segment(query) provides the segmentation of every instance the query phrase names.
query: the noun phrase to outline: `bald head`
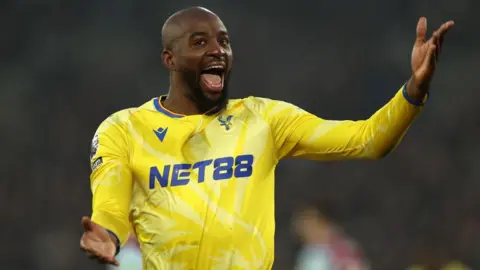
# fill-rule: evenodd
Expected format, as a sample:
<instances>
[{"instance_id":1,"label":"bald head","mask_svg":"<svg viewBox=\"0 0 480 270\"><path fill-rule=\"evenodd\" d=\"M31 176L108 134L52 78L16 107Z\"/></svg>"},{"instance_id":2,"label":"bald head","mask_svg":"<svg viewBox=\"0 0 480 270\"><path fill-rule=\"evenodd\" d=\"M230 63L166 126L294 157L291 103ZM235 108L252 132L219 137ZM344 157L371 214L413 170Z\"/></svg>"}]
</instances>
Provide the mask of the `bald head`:
<instances>
[{"instance_id":1,"label":"bald head","mask_svg":"<svg viewBox=\"0 0 480 270\"><path fill-rule=\"evenodd\" d=\"M214 107L223 107L228 100L227 89L232 60L232 52L226 27L217 15L207 9L199 7L192 7L177 12L168 18L162 29L162 41L163 45L162 58L164 64L170 72L171 84L171 92L183 96L189 100L194 100L199 112L204 112Z\"/></svg>"},{"instance_id":2,"label":"bald head","mask_svg":"<svg viewBox=\"0 0 480 270\"><path fill-rule=\"evenodd\" d=\"M186 34L189 25L201 21L206 21L214 19L221 21L219 17L214 13L206 8L200 7L191 7L179 11L175 13L168 18L164 24L162 28L162 44L165 49L171 49L175 42L180 38Z\"/></svg>"}]
</instances>

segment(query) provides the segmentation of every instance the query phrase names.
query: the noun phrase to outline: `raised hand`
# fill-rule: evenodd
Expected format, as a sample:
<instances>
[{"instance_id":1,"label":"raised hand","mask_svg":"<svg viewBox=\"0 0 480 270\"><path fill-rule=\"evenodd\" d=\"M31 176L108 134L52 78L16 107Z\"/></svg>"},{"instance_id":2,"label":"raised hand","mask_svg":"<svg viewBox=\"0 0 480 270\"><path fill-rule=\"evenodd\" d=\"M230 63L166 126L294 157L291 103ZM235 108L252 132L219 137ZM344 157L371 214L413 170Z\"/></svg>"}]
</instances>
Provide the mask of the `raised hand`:
<instances>
[{"instance_id":1,"label":"raised hand","mask_svg":"<svg viewBox=\"0 0 480 270\"><path fill-rule=\"evenodd\" d=\"M115 258L116 249L116 245L115 241L110 234L104 228L90 220L91 219L87 217L82 217L82 225L84 229L84 233L81 238L80 243L81 249L85 251L90 258L95 259L102 263L112 264L115 265L119 265L118 261Z\"/></svg>"},{"instance_id":2,"label":"raised hand","mask_svg":"<svg viewBox=\"0 0 480 270\"><path fill-rule=\"evenodd\" d=\"M415 87L418 93L408 93L414 96L424 96L428 90L431 80L433 76L438 59L440 55L445 34L453 27L454 23L453 21L448 21L440 26L437 30L433 32L432 36L427 41L427 20L425 17L421 17L418 22L416 32L416 40L413 47L411 59L412 75L412 79L415 83Z\"/></svg>"}]
</instances>

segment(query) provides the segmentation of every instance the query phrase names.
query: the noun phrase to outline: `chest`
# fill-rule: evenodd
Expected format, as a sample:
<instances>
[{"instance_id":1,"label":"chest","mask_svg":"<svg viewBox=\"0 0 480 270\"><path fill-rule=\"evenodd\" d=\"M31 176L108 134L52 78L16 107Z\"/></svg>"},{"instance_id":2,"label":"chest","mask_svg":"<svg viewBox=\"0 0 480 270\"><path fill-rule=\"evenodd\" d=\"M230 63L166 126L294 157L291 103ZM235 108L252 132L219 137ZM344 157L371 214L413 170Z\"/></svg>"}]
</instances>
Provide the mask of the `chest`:
<instances>
[{"instance_id":1,"label":"chest","mask_svg":"<svg viewBox=\"0 0 480 270\"><path fill-rule=\"evenodd\" d=\"M140 121L134 125L133 140L131 151L131 168L135 177L150 189L171 187L187 185L193 183L202 183L208 181L221 181L236 178L245 178L250 177L255 173L261 173L256 168L260 161L263 165L273 163L274 159L273 142L268 124L260 118L248 112L241 113L226 113L213 117L200 116L183 119L151 119Z\"/></svg>"}]
</instances>

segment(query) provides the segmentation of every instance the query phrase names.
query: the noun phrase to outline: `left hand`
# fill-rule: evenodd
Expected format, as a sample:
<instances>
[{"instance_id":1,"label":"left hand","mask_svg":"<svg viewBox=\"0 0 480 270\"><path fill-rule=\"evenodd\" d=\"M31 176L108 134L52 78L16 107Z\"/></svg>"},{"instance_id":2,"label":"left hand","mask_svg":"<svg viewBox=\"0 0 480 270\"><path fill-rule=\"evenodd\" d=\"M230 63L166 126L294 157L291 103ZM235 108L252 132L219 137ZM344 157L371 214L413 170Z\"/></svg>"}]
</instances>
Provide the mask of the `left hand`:
<instances>
[{"instance_id":1,"label":"left hand","mask_svg":"<svg viewBox=\"0 0 480 270\"><path fill-rule=\"evenodd\" d=\"M449 21L443 24L435 31L433 33L430 39L426 40L427 30L427 21L425 17L421 17L418 22L416 32L416 40L413 47L411 59L412 77L409 84L414 84L409 90L409 95L413 98L422 98L427 93L442 47L445 34L453 27L454 23L453 21Z\"/></svg>"}]
</instances>

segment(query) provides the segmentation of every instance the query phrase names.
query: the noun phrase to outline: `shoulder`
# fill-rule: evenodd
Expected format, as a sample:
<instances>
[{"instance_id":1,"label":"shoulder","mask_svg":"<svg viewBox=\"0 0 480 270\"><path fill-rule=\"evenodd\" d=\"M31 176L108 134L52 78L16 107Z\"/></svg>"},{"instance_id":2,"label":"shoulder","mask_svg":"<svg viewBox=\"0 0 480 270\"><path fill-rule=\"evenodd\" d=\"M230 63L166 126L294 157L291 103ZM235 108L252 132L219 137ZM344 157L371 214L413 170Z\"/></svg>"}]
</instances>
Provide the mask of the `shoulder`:
<instances>
[{"instance_id":1,"label":"shoulder","mask_svg":"<svg viewBox=\"0 0 480 270\"><path fill-rule=\"evenodd\" d=\"M282 101L280 101L268 98L252 96L250 96L243 99L242 100L245 105L245 106L253 108L259 110L264 110L268 108L268 107L278 103Z\"/></svg>"},{"instance_id":2,"label":"shoulder","mask_svg":"<svg viewBox=\"0 0 480 270\"><path fill-rule=\"evenodd\" d=\"M127 108L129 109L124 109L116 112L107 117L99 126L96 132L96 134L108 132L108 131L113 129L117 129L121 130L125 128L126 125L139 110L139 108Z\"/></svg>"},{"instance_id":3,"label":"shoulder","mask_svg":"<svg viewBox=\"0 0 480 270\"><path fill-rule=\"evenodd\" d=\"M127 131L128 129L127 124L130 120L132 116L137 112L137 108L130 108L118 111L112 114L103 121L98 127L93 137L91 144L91 153L90 157L92 161L93 161L99 149L104 148L99 145L107 145L112 148L122 145L126 145L128 140Z\"/></svg>"},{"instance_id":4,"label":"shoulder","mask_svg":"<svg viewBox=\"0 0 480 270\"><path fill-rule=\"evenodd\" d=\"M257 112L266 119L274 118L279 117L286 117L290 116L308 114L308 112L297 106L291 103L284 101L267 98L250 96L244 99L242 99L246 107Z\"/></svg>"},{"instance_id":5,"label":"shoulder","mask_svg":"<svg viewBox=\"0 0 480 270\"><path fill-rule=\"evenodd\" d=\"M132 109L125 109L114 113L105 119L98 127L95 133L91 142L90 156L92 171L97 167L103 162L101 156L103 153L100 153L106 149L114 148L121 143L125 141L124 134L122 126L124 122L128 119ZM103 147L107 144L107 148Z\"/></svg>"},{"instance_id":6,"label":"shoulder","mask_svg":"<svg viewBox=\"0 0 480 270\"><path fill-rule=\"evenodd\" d=\"M267 98L263 97L250 96L242 99L231 100L231 104L234 106L240 103L247 108L260 114L263 116L267 116L278 113L278 112L290 109L298 109L298 107L290 103L284 101Z\"/></svg>"},{"instance_id":7,"label":"shoulder","mask_svg":"<svg viewBox=\"0 0 480 270\"><path fill-rule=\"evenodd\" d=\"M104 132L111 129L125 129L129 123L140 117L144 114L148 114L148 112L156 112L154 104L155 99L151 99L145 103L140 106L123 109L113 113L104 120L99 126L96 133Z\"/></svg>"}]
</instances>

